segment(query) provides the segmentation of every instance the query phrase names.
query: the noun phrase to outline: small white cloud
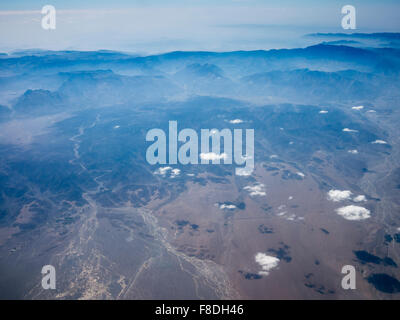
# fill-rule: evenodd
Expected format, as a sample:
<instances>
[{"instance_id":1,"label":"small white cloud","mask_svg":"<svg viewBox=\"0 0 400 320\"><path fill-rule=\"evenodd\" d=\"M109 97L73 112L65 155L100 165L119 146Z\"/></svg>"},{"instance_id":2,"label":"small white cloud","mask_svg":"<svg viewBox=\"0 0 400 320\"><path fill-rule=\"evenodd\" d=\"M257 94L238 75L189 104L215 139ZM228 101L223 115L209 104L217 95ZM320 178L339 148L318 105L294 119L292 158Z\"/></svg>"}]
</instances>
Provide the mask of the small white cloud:
<instances>
[{"instance_id":1,"label":"small white cloud","mask_svg":"<svg viewBox=\"0 0 400 320\"><path fill-rule=\"evenodd\" d=\"M286 211L281 211L276 214L277 216L283 218L288 221L297 221L304 220L304 217L299 217L294 214L291 214ZM278 209L280 209L281 205Z\"/></svg>"},{"instance_id":2,"label":"small white cloud","mask_svg":"<svg viewBox=\"0 0 400 320\"><path fill-rule=\"evenodd\" d=\"M293 196L290 196L289 195L288 200L292 200L293 198Z\"/></svg>"},{"instance_id":3,"label":"small white cloud","mask_svg":"<svg viewBox=\"0 0 400 320\"><path fill-rule=\"evenodd\" d=\"M245 122L243 120L239 119L233 119L235 120L230 120L229 123L234 124L239 124Z\"/></svg>"},{"instance_id":4,"label":"small white cloud","mask_svg":"<svg viewBox=\"0 0 400 320\"><path fill-rule=\"evenodd\" d=\"M326 114L329 112L326 110L322 110L318 112L321 114Z\"/></svg>"},{"instance_id":5,"label":"small white cloud","mask_svg":"<svg viewBox=\"0 0 400 320\"><path fill-rule=\"evenodd\" d=\"M387 144L387 142L383 140L376 140L370 143L374 144Z\"/></svg>"},{"instance_id":6,"label":"small white cloud","mask_svg":"<svg viewBox=\"0 0 400 320\"><path fill-rule=\"evenodd\" d=\"M246 168L236 168L235 170L235 174L239 176L250 176L252 174L253 170L254 169Z\"/></svg>"},{"instance_id":7,"label":"small white cloud","mask_svg":"<svg viewBox=\"0 0 400 320\"><path fill-rule=\"evenodd\" d=\"M367 113L376 113L376 111L374 110L368 110Z\"/></svg>"},{"instance_id":8,"label":"small white cloud","mask_svg":"<svg viewBox=\"0 0 400 320\"><path fill-rule=\"evenodd\" d=\"M180 174L181 170L179 169L173 169L172 167L166 166L168 167L161 167L154 171L154 174L163 176L164 178L169 171L170 173L170 178L174 178Z\"/></svg>"},{"instance_id":9,"label":"small white cloud","mask_svg":"<svg viewBox=\"0 0 400 320\"><path fill-rule=\"evenodd\" d=\"M367 219L371 217L370 212L369 210L363 207L351 205L343 207L342 207L336 210L336 213L341 216L347 220L356 221L363 220Z\"/></svg>"},{"instance_id":10,"label":"small white cloud","mask_svg":"<svg viewBox=\"0 0 400 320\"><path fill-rule=\"evenodd\" d=\"M181 170L179 169L173 169L172 168L170 177L173 178L174 178L180 174Z\"/></svg>"},{"instance_id":11,"label":"small white cloud","mask_svg":"<svg viewBox=\"0 0 400 320\"><path fill-rule=\"evenodd\" d=\"M262 270L258 273L261 275L267 276L272 269L277 267L279 263L280 260L278 258L271 256L269 256L263 253L257 253L255 257L255 261L260 265Z\"/></svg>"},{"instance_id":12,"label":"small white cloud","mask_svg":"<svg viewBox=\"0 0 400 320\"><path fill-rule=\"evenodd\" d=\"M226 209L228 210L232 210L236 209L236 206L232 204L222 204L218 207L222 210Z\"/></svg>"},{"instance_id":13,"label":"small white cloud","mask_svg":"<svg viewBox=\"0 0 400 320\"><path fill-rule=\"evenodd\" d=\"M366 197L364 196L366 195L359 195L353 198L354 203L355 202L362 202L367 201Z\"/></svg>"},{"instance_id":14,"label":"small white cloud","mask_svg":"<svg viewBox=\"0 0 400 320\"><path fill-rule=\"evenodd\" d=\"M159 175L165 176L169 170L172 170L172 168L168 166L166 167L161 167L157 169L154 173L154 174Z\"/></svg>"},{"instance_id":15,"label":"small white cloud","mask_svg":"<svg viewBox=\"0 0 400 320\"><path fill-rule=\"evenodd\" d=\"M200 158L204 160L210 160L225 159L227 158L227 153L217 154L213 152L208 152L210 153L200 153Z\"/></svg>"},{"instance_id":16,"label":"small white cloud","mask_svg":"<svg viewBox=\"0 0 400 320\"><path fill-rule=\"evenodd\" d=\"M348 150L348 153L353 154L358 154L358 150L354 149L350 150Z\"/></svg>"},{"instance_id":17,"label":"small white cloud","mask_svg":"<svg viewBox=\"0 0 400 320\"><path fill-rule=\"evenodd\" d=\"M305 174L301 172L296 172L297 175L303 178L305 177Z\"/></svg>"},{"instance_id":18,"label":"small white cloud","mask_svg":"<svg viewBox=\"0 0 400 320\"><path fill-rule=\"evenodd\" d=\"M338 190L333 190L333 189L328 192L328 200L336 202L338 202L350 199L352 192L348 190L342 190L344 191Z\"/></svg>"},{"instance_id":19,"label":"small white cloud","mask_svg":"<svg viewBox=\"0 0 400 320\"><path fill-rule=\"evenodd\" d=\"M355 106L351 108L354 110L360 110L364 109L364 106Z\"/></svg>"},{"instance_id":20,"label":"small white cloud","mask_svg":"<svg viewBox=\"0 0 400 320\"><path fill-rule=\"evenodd\" d=\"M293 145L294 143L295 142L291 141L290 140L289 145Z\"/></svg>"},{"instance_id":21,"label":"small white cloud","mask_svg":"<svg viewBox=\"0 0 400 320\"><path fill-rule=\"evenodd\" d=\"M116 125L112 128L117 129L121 127L118 125Z\"/></svg>"},{"instance_id":22,"label":"small white cloud","mask_svg":"<svg viewBox=\"0 0 400 320\"><path fill-rule=\"evenodd\" d=\"M346 128L345 128L341 131L346 132L352 133L356 133L359 131L357 130Z\"/></svg>"},{"instance_id":23,"label":"small white cloud","mask_svg":"<svg viewBox=\"0 0 400 320\"><path fill-rule=\"evenodd\" d=\"M265 185L260 183L253 186L247 186L243 189L248 191L250 196L266 196L265 187Z\"/></svg>"},{"instance_id":24,"label":"small white cloud","mask_svg":"<svg viewBox=\"0 0 400 320\"><path fill-rule=\"evenodd\" d=\"M196 175L192 173L188 173L187 176L188 176L192 177Z\"/></svg>"},{"instance_id":25,"label":"small white cloud","mask_svg":"<svg viewBox=\"0 0 400 320\"><path fill-rule=\"evenodd\" d=\"M271 157L269 158L274 159L278 158L278 156L274 154L274 155L269 156Z\"/></svg>"}]
</instances>

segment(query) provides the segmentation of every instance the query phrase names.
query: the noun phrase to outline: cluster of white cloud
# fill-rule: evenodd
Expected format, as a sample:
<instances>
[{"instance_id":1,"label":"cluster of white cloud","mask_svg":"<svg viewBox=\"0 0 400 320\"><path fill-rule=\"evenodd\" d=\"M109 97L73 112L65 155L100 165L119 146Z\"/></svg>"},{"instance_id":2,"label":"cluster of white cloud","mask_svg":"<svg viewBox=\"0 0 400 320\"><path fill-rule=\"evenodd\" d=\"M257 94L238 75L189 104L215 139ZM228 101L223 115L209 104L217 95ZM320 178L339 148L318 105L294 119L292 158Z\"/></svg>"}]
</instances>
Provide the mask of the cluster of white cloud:
<instances>
[{"instance_id":1,"label":"cluster of white cloud","mask_svg":"<svg viewBox=\"0 0 400 320\"><path fill-rule=\"evenodd\" d=\"M348 150L348 153L354 154L358 154L358 150L354 149L350 150Z\"/></svg>"},{"instance_id":2,"label":"cluster of white cloud","mask_svg":"<svg viewBox=\"0 0 400 320\"><path fill-rule=\"evenodd\" d=\"M239 119L232 119L234 120L229 120L229 123L234 124L239 124L245 122L243 120Z\"/></svg>"},{"instance_id":3,"label":"cluster of white cloud","mask_svg":"<svg viewBox=\"0 0 400 320\"><path fill-rule=\"evenodd\" d=\"M168 166L166 167L161 167L157 169L154 173L154 174L159 175L165 176L168 171L171 170L172 170L172 168Z\"/></svg>"},{"instance_id":4,"label":"cluster of white cloud","mask_svg":"<svg viewBox=\"0 0 400 320\"><path fill-rule=\"evenodd\" d=\"M294 214L288 214L290 215L285 215L285 217L284 218L289 221L297 221L304 220L304 217L299 217Z\"/></svg>"},{"instance_id":5,"label":"cluster of white cloud","mask_svg":"<svg viewBox=\"0 0 400 320\"><path fill-rule=\"evenodd\" d=\"M346 128L345 128L341 131L346 132L352 133L356 133L359 131L357 130Z\"/></svg>"},{"instance_id":6,"label":"cluster of white cloud","mask_svg":"<svg viewBox=\"0 0 400 320\"><path fill-rule=\"evenodd\" d=\"M348 190L333 190L333 189L328 192L328 200L336 202L338 202L350 199L352 194L352 192Z\"/></svg>"},{"instance_id":7,"label":"cluster of white cloud","mask_svg":"<svg viewBox=\"0 0 400 320\"><path fill-rule=\"evenodd\" d=\"M222 204L218 207L222 210L232 210L236 209L236 205L230 204Z\"/></svg>"},{"instance_id":8,"label":"cluster of white cloud","mask_svg":"<svg viewBox=\"0 0 400 320\"><path fill-rule=\"evenodd\" d=\"M225 159L227 158L227 154L225 153L219 154L212 152L208 152L210 153L200 153L200 158L203 160L209 160L209 161L221 159Z\"/></svg>"},{"instance_id":9,"label":"cluster of white cloud","mask_svg":"<svg viewBox=\"0 0 400 320\"><path fill-rule=\"evenodd\" d=\"M287 211L281 211L283 210L287 207L285 206L287 205L283 204L281 205L276 209L281 212L276 213L278 214L276 215L280 217L286 215L287 213Z\"/></svg>"},{"instance_id":10,"label":"cluster of white cloud","mask_svg":"<svg viewBox=\"0 0 400 320\"><path fill-rule=\"evenodd\" d=\"M326 110L322 110L318 112L321 114L326 114L329 112Z\"/></svg>"},{"instance_id":11,"label":"cluster of white cloud","mask_svg":"<svg viewBox=\"0 0 400 320\"><path fill-rule=\"evenodd\" d=\"M383 140L376 140L370 143L374 144L387 144L387 142Z\"/></svg>"},{"instance_id":12,"label":"cluster of white cloud","mask_svg":"<svg viewBox=\"0 0 400 320\"><path fill-rule=\"evenodd\" d=\"M297 217L295 214L291 214L287 216L286 219L286 220L291 221L295 221Z\"/></svg>"},{"instance_id":13,"label":"cluster of white cloud","mask_svg":"<svg viewBox=\"0 0 400 320\"><path fill-rule=\"evenodd\" d=\"M173 178L174 178L180 174L180 169L175 169L177 168L173 169L172 168L170 177Z\"/></svg>"},{"instance_id":14,"label":"cluster of white cloud","mask_svg":"<svg viewBox=\"0 0 400 320\"><path fill-rule=\"evenodd\" d=\"M265 187L265 185L260 183L257 184L253 186L247 186L243 189L248 191L250 196L266 196Z\"/></svg>"},{"instance_id":15,"label":"cluster of white cloud","mask_svg":"<svg viewBox=\"0 0 400 320\"><path fill-rule=\"evenodd\" d=\"M364 109L364 106L355 106L351 108L354 110L360 110Z\"/></svg>"},{"instance_id":16,"label":"cluster of white cloud","mask_svg":"<svg viewBox=\"0 0 400 320\"><path fill-rule=\"evenodd\" d=\"M166 166L168 167L161 167L154 171L154 174L163 176L164 178L169 171L170 173L170 177L173 178L174 178L180 174L181 170L176 168L174 170L172 167Z\"/></svg>"},{"instance_id":17,"label":"cluster of white cloud","mask_svg":"<svg viewBox=\"0 0 400 320\"><path fill-rule=\"evenodd\" d=\"M286 211L281 211L284 210L286 207L286 205L282 204L277 208L279 212L278 211L277 216L285 219L289 221L295 221L304 220L304 217L299 217L294 214L291 214ZM288 199L288 200L292 200L293 198L291 195Z\"/></svg>"},{"instance_id":18,"label":"cluster of white cloud","mask_svg":"<svg viewBox=\"0 0 400 320\"><path fill-rule=\"evenodd\" d=\"M363 207L352 205L348 205L350 206L347 206L336 209L337 214L348 220L355 221L363 220L367 219L371 217L370 212L369 210Z\"/></svg>"},{"instance_id":19,"label":"cluster of white cloud","mask_svg":"<svg viewBox=\"0 0 400 320\"><path fill-rule=\"evenodd\" d=\"M258 272L260 273L258 274L265 276L269 275L270 270L277 267L279 263L280 260L278 258L271 256L269 256L263 253L257 253L255 256L255 261L260 265L262 270Z\"/></svg>"},{"instance_id":20,"label":"cluster of white cloud","mask_svg":"<svg viewBox=\"0 0 400 320\"><path fill-rule=\"evenodd\" d=\"M351 200L352 192L348 190L335 190L333 189L329 191L327 196L328 200L332 201L337 202L348 200ZM353 198L352 201L356 202L360 202L367 201L366 196L364 195L358 195Z\"/></svg>"}]
</instances>

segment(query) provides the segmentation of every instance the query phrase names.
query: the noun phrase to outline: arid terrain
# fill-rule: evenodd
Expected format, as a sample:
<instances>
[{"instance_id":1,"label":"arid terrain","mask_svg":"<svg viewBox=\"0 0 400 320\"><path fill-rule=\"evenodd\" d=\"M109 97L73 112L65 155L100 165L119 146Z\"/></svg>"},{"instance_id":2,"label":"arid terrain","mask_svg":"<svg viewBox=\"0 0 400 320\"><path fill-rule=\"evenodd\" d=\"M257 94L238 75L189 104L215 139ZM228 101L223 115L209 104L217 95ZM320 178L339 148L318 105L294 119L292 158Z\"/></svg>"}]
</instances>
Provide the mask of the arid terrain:
<instances>
[{"instance_id":1,"label":"arid terrain","mask_svg":"<svg viewBox=\"0 0 400 320\"><path fill-rule=\"evenodd\" d=\"M220 53L204 52L181 52L141 57L115 52L42 51L0 56L0 299L398 299L400 291L400 92L400 53L395 47L335 45L324 43L301 49ZM177 121L179 129L254 129L254 172L238 174L236 164L149 164L146 160L146 133L155 127L168 132L168 121ZM51 264L56 268L57 289L43 290L41 268ZM356 290L344 290L341 285L345 264L356 268Z\"/></svg>"}]
</instances>

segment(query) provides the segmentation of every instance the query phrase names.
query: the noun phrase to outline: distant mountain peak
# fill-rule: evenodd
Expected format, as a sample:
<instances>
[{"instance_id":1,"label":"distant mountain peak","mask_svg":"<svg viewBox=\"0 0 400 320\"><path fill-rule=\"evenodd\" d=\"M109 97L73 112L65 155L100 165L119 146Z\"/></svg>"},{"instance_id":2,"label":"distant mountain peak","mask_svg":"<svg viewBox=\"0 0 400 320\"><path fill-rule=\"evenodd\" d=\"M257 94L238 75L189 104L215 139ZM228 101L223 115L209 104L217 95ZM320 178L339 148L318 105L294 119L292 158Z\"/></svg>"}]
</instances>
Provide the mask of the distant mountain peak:
<instances>
[{"instance_id":1,"label":"distant mountain peak","mask_svg":"<svg viewBox=\"0 0 400 320\"><path fill-rule=\"evenodd\" d=\"M48 90L40 89L27 89L24 94L20 96L14 106L14 110L22 112L26 112L35 111L44 107L50 107L54 108L59 107L62 103L62 99L60 95L56 92L52 92Z\"/></svg>"}]
</instances>

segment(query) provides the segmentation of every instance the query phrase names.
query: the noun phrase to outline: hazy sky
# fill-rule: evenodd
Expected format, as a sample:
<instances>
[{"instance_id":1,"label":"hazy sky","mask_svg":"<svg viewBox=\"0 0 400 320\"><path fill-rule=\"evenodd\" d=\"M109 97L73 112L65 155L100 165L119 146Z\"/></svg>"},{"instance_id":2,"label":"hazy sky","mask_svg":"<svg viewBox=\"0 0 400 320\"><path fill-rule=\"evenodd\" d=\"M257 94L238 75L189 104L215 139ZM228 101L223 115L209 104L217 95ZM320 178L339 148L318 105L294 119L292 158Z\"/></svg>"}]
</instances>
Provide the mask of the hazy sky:
<instances>
[{"instance_id":1,"label":"hazy sky","mask_svg":"<svg viewBox=\"0 0 400 320\"><path fill-rule=\"evenodd\" d=\"M56 49L79 49L84 50L107 49L137 52L163 52L175 50L211 50L218 51L262 49L301 46L305 42L299 36L312 32L345 32L341 27L341 7L349 3L357 8L357 32L400 31L400 1L390 0L373 1L369 0L347 1L325 0L212 0L116 0L112 1L100 0L1 0L0 5L0 51L31 48ZM47 4L55 6L57 13L57 21L56 30L43 30L41 26L41 8Z\"/></svg>"}]
</instances>

